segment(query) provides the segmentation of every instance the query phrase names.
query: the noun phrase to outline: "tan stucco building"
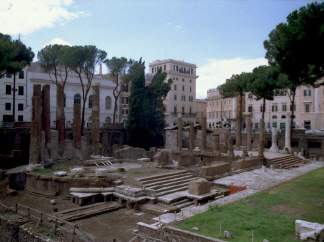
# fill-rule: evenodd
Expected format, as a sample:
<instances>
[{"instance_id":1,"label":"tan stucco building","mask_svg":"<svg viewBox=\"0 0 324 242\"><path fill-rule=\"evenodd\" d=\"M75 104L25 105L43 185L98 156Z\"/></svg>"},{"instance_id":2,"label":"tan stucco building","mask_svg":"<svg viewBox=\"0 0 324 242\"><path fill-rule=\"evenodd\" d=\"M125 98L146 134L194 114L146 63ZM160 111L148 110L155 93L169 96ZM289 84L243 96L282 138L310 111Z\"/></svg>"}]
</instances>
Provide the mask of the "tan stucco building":
<instances>
[{"instance_id":1,"label":"tan stucco building","mask_svg":"<svg viewBox=\"0 0 324 242\"><path fill-rule=\"evenodd\" d=\"M158 60L153 62L149 64L149 75L155 75L160 67L167 75L166 81L171 78L173 81L170 91L165 99L164 103L166 107L165 117L167 126L171 126L177 124L178 115L181 115L183 121L190 121L195 122L196 120L197 105L196 104L196 81L198 77L196 74L196 65L182 61L178 61L170 59L165 60Z\"/></svg>"},{"instance_id":2,"label":"tan stucco building","mask_svg":"<svg viewBox=\"0 0 324 242\"><path fill-rule=\"evenodd\" d=\"M203 99L196 99L197 108L196 119L197 122L202 125L202 118L205 117L206 119L207 115L207 101Z\"/></svg>"}]
</instances>

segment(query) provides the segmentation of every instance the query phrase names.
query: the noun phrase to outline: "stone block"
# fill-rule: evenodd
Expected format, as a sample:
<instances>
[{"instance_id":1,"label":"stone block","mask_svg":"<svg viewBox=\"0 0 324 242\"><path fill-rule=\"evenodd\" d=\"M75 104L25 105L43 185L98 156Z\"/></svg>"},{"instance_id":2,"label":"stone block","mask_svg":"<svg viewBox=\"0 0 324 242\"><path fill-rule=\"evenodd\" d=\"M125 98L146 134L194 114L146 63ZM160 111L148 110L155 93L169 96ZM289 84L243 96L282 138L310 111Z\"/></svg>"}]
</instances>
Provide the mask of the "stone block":
<instances>
[{"instance_id":1,"label":"stone block","mask_svg":"<svg viewBox=\"0 0 324 242\"><path fill-rule=\"evenodd\" d=\"M150 162L150 158L139 158L141 159L137 159L137 161L144 162Z\"/></svg>"},{"instance_id":2,"label":"stone block","mask_svg":"<svg viewBox=\"0 0 324 242\"><path fill-rule=\"evenodd\" d=\"M58 172L54 172L54 176L55 175L60 177L67 176L67 172L63 171L56 171Z\"/></svg>"},{"instance_id":3,"label":"stone block","mask_svg":"<svg viewBox=\"0 0 324 242\"><path fill-rule=\"evenodd\" d=\"M208 193L210 193L210 184L207 180L203 178L201 178L194 180L190 181L189 186L189 193L195 195L202 195Z\"/></svg>"},{"instance_id":4,"label":"stone block","mask_svg":"<svg viewBox=\"0 0 324 242\"><path fill-rule=\"evenodd\" d=\"M115 187L115 192L118 193L123 194L123 191L128 188L130 187L125 185L124 185L120 185Z\"/></svg>"},{"instance_id":5,"label":"stone block","mask_svg":"<svg viewBox=\"0 0 324 242\"><path fill-rule=\"evenodd\" d=\"M95 169L95 176L99 177L106 176L108 172L108 170L104 168L99 168Z\"/></svg>"},{"instance_id":6,"label":"stone block","mask_svg":"<svg viewBox=\"0 0 324 242\"><path fill-rule=\"evenodd\" d=\"M189 166L193 166L195 164L195 160L193 156L187 155L180 155L178 161L178 165L181 166L187 167Z\"/></svg>"},{"instance_id":7,"label":"stone block","mask_svg":"<svg viewBox=\"0 0 324 242\"><path fill-rule=\"evenodd\" d=\"M201 169L201 175L204 176L213 176L225 173L231 171L231 164L229 163L219 163L221 164L217 164L209 166L202 166Z\"/></svg>"},{"instance_id":8,"label":"stone block","mask_svg":"<svg viewBox=\"0 0 324 242\"><path fill-rule=\"evenodd\" d=\"M146 195L144 190L140 188L127 188L123 190L123 194L130 197L141 197Z\"/></svg>"},{"instance_id":9,"label":"stone block","mask_svg":"<svg viewBox=\"0 0 324 242\"><path fill-rule=\"evenodd\" d=\"M313 223L305 221L300 220L296 220L295 223L296 236L302 241L323 241L324 239L324 225L316 223Z\"/></svg>"},{"instance_id":10,"label":"stone block","mask_svg":"<svg viewBox=\"0 0 324 242\"><path fill-rule=\"evenodd\" d=\"M82 175L84 173L84 169L81 167L75 167L77 168L72 168L71 171L72 174L75 175Z\"/></svg>"}]
</instances>

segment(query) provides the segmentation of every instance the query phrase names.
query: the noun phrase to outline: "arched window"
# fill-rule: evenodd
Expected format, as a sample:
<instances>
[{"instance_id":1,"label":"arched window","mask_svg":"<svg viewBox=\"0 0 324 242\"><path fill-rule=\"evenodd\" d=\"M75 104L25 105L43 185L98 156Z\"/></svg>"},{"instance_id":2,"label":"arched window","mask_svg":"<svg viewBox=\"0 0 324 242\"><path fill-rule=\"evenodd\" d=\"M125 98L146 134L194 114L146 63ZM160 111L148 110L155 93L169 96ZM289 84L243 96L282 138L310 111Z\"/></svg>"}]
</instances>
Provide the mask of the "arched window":
<instances>
[{"instance_id":1,"label":"arched window","mask_svg":"<svg viewBox=\"0 0 324 242\"><path fill-rule=\"evenodd\" d=\"M273 118L271 119L277 119L277 116L275 115L271 117Z\"/></svg>"},{"instance_id":2,"label":"arched window","mask_svg":"<svg viewBox=\"0 0 324 242\"><path fill-rule=\"evenodd\" d=\"M282 115L281 118L284 119L287 117L284 115Z\"/></svg>"},{"instance_id":3,"label":"arched window","mask_svg":"<svg viewBox=\"0 0 324 242\"><path fill-rule=\"evenodd\" d=\"M74 95L74 103L77 104L81 104L81 96L79 94L75 94L77 95Z\"/></svg>"},{"instance_id":4,"label":"arched window","mask_svg":"<svg viewBox=\"0 0 324 242\"><path fill-rule=\"evenodd\" d=\"M89 97L88 104L88 108L92 108L92 103L93 97L91 94Z\"/></svg>"},{"instance_id":5,"label":"arched window","mask_svg":"<svg viewBox=\"0 0 324 242\"><path fill-rule=\"evenodd\" d=\"M105 119L105 123L111 123L111 117L109 116L108 115Z\"/></svg>"},{"instance_id":6,"label":"arched window","mask_svg":"<svg viewBox=\"0 0 324 242\"><path fill-rule=\"evenodd\" d=\"M107 96L105 100L105 108L109 110L110 108L111 110L111 97L109 96Z\"/></svg>"}]
</instances>

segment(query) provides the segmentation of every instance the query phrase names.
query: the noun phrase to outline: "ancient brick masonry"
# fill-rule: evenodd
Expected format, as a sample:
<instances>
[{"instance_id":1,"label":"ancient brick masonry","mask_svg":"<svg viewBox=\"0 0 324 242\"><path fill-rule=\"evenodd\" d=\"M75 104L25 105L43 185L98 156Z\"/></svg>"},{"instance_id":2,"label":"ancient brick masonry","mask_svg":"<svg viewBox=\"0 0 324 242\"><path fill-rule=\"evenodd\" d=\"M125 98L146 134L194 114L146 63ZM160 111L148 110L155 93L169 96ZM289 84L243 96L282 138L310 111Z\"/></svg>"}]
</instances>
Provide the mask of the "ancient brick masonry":
<instances>
[{"instance_id":1,"label":"ancient brick masonry","mask_svg":"<svg viewBox=\"0 0 324 242\"><path fill-rule=\"evenodd\" d=\"M91 130L92 146L92 153L93 155L97 155L101 153L99 151L100 133L100 127L99 129L100 123L100 114L99 109L100 111L99 94L99 85L95 85L97 86L93 86L92 105L92 126Z\"/></svg>"},{"instance_id":2,"label":"ancient brick masonry","mask_svg":"<svg viewBox=\"0 0 324 242\"><path fill-rule=\"evenodd\" d=\"M178 149L181 150L182 150L182 139L183 135L182 124L182 119L180 116L178 119Z\"/></svg>"},{"instance_id":3,"label":"ancient brick masonry","mask_svg":"<svg viewBox=\"0 0 324 242\"><path fill-rule=\"evenodd\" d=\"M42 131L44 131L45 135L45 156L46 158L50 158L51 156L51 146L50 119L50 111L51 113L50 106L50 85L44 85L42 89L42 115L41 113L42 121Z\"/></svg>"},{"instance_id":4,"label":"ancient brick masonry","mask_svg":"<svg viewBox=\"0 0 324 242\"><path fill-rule=\"evenodd\" d=\"M41 151L42 129L42 124L41 119L42 115L41 108L42 104L41 103L41 85L39 84L34 84L33 88L32 105L32 118L31 122L30 141L30 152L29 163L32 164L39 164L41 161Z\"/></svg>"},{"instance_id":5,"label":"ancient brick masonry","mask_svg":"<svg viewBox=\"0 0 324 242\"><path fill-rule=\"evenodd\" d=\"M63 142L65 138L65 124L64 105L64 100L63 85L58 83L56 86L57 88L56 98L57 98L56 121L56 129L58 132L59 152L59 153L62 157L63 153L64 142L63 144Z\"/></svg>"}]
</instances>

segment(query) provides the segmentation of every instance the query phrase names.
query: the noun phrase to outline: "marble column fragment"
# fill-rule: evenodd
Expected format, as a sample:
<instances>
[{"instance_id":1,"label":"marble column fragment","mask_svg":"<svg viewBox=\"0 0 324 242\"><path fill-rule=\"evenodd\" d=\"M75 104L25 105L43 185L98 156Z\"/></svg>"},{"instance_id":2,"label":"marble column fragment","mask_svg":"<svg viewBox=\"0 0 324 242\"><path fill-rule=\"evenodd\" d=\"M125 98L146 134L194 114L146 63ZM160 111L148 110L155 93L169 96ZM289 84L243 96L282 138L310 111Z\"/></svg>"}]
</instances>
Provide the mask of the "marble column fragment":
<instances>
[{"instance_id":1,"label":"marble column fragment","mask_svg":"<svg viewBox=\"0 0 324 242\"><path fill-rule=\"evenodd\" d=\"M182 125L183 127L182 122L182 118L180 117L178 117L178 131L177 135L178 133L177 141L178 139L177 145L178 143L178 150L182 150L182 140L183 134Z\"/></svg>"},{"instance_id":2,"label":"marble column fragment","mask_svg":"<svg viewBox=\"0 0 324 242\"><path fill-rule=\"evenodd\" d=\"M278 152L279 150L278 146L277 145L277 128L273 127L272 130L272 146L270 147L270 151L273 152Z\"/></svg>"},{"instance_id":3,"label":"marble column fragment","mask_svg":"<svg viewBox=\"0 0 324 242\"><path fill-rule=\"evenodd\" d=\"M42 129L42 125L41 118L42 114L41 109L41 85L39 84L34 84L33 88L32 105L32 112L31 127L30 134L29 163L32 164L37 164L41 163L41 149Z\"/></svg>"},{"instance_id":4,"label":"marble column fragment","mask_svg":"<svg viewBox=\"0 0 324 242\"><path fill-rule=\"evenodd\" d=\"M205 151L207 147L206 137L207 127L206 129L207 124L206 117L203 117L202 120L202 135L201 137L202 141L201 139L202 146L202 150Z\"/></svg>"},{"instance_id":5,"label":"marble column fragment","mask_svg":"<svg viewBox=\"0 0 324 242\"><path fill-rule=\"evenodd\" d=\"M291 114L289 113L287 113L286 118L285 136L285 150L289 152L290 154L292 150L291 145Z\"/></svg>"},{"instance_id":6,"label":"marble column fragment","mask_svg":"<svg viewBox=\"0 0 324 242\"><path fill-rule=\"evenodd\" d=\"M79 150L80 152L81 144L81 104L79 103L74 103L73 110L73 140L74 148Z\"/></svg>"},{"instance_id":7,"label":"marble column fragment","mask_svg":"<svg viewBox=\"0 0 324 242\"><path fill-rule=\"evenodd\" d=\"M246 133L247 141L246 139L247 144L246 149L247 151L251 151L252 149L252 129L251 116L249 113L246 117L247 124L246 129Z\"/></svg>"},{"instance_id":8,"label":"marble column fragment","mask_svg":"<svg viewBox=\"0 0 324 242\"><path fill-rule=\"evenodd\" d=\"M96 86L93 86L92 105L92 125L91 129L92 147L92 154L95 155L99 155L100 151L99 153L100 132L100 116L99 91L99 85L94 85Z\"/></svg>"},{"instance_id":9,"label":"marble column fragment","mask_svg":"<svg viewBox=\"0 0 324 242\"><path fill-rule=\"evenodd\" d=\"M47 159L51 158L51 142L50 115L51 110L50 109L50 85L44 85L42 88L42 131L44 131L45 135L45 157L43 157Z\"/></svg>"},{"instance_id":10,"label":"marble column fragment","mask_svg":"<svg viewBox=\"0 0 324 242\"><path fill-rule=\"evenodd\" d=\"M64 144L65 134L65 123L64 104L64 98L63 85L59 83L55 86L57 87L56 100L57 107L56 110L56 130L58 131L58 135L59 153L62 157L63 155Z\"/></svg>"},{"instance_id":11,"label":"marble column fragment","mask_svg":"<svg viewBox=\"0 0 324 242\"><path fill-rule=\"evenodd\" d=\"M194 124L193 122L190 122L190 139L189 148L190 152L192 152L194 148L194 139L195 137Z\"/></svg>"}]
</instances>

